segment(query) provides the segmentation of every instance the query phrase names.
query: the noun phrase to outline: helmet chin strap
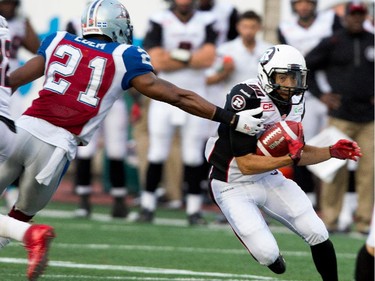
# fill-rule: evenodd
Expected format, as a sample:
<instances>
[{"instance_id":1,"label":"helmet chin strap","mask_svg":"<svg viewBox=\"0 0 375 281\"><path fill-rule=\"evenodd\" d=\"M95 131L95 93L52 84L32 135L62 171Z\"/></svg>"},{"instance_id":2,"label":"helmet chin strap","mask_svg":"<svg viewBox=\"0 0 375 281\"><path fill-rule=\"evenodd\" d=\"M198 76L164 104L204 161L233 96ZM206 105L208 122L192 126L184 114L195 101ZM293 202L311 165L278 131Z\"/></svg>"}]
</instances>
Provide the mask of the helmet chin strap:
<instances>
[{"instance_id":1,"label":"helmet chin strap","mask_svg":"<svg viewBox=\"0 0 375 281\"><path fill-rule=\"evenodd\" d=\"M270 98L279 103L283 105L295 105L300 104L303 99L304 91L302 91L300 99L298 103L293 103L292 100L293 94L294 96L292 89L289 89L289 98L288 100L284 100L281 96L281 95L276 91L281 89L281 85L276 83L275 82L272 86L274 94L269 93Z\"/></svg>"}]
</instances>

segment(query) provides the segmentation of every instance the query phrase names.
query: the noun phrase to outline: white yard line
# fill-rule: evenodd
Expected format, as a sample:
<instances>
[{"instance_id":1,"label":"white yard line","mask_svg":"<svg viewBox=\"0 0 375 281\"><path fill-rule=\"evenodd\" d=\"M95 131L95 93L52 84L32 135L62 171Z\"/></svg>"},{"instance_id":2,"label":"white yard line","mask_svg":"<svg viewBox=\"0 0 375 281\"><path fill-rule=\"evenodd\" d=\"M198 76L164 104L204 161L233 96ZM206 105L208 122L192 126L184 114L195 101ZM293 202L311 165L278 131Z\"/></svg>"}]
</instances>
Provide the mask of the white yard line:
<instances>
[{"instance_id":1,"label":"white yard line","mask_svg":"<svg viewBox=\"0 0 375 281\"><path fill-rule=\"evenodd\" d=\"M188 278L183 278L177 279L174 277L170 277L174 279L161 278L143 277L142 278L133 276L134 277L121 276L113 277L113 280L190 280L212 280L210 281L219 280L233 281L254 280L268 280L281 281L283 280L271 277L264 277L256 275L240 274L219 273L213 272L201 272L188 270L170 269L148 267L130 266L109 265L91 264L81 264L72 262L60 261L49 261L49 266L52 267L87 269L110 271L119 271L133 273L151 274L170 275L195 276L194 279ZM0 263L23 264L27 264L27 259L9 258L0 258ZM91 276L91 281L98 277ZM203 277L199 279L195 277ZM215 279L207 279L209 278L217 278Z\"/></svg>"}]
</instances>

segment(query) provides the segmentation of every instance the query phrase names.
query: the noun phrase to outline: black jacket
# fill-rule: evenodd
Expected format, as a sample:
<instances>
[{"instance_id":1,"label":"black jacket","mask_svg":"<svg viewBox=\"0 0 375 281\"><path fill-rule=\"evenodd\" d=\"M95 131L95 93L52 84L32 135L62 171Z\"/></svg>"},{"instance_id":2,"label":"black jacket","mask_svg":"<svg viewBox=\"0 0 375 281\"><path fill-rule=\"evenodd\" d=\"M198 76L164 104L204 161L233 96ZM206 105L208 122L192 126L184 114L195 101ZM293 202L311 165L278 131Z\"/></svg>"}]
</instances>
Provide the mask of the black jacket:
<instances>
[{"instance_id":1,"label":"black jacket","mask_svg":"<svg viewBox=\"0 0 375 281\"><path fill-rule=\"evenodd\" d=\"M318 97L322 95L317 85L315 78L315 72L318 70L325 70L327 75L328 82L332 88L332 92L341 95L341 107L336 110L332 110L329 114L333 117L355 122L368 122L374 120L374 35L366 31L358 34L351 34L345 28L336 32L330 37L323 39L306 57L306 64L310 71L308 81L309 88L312 93Z\"/></svg>"}]
</instances>

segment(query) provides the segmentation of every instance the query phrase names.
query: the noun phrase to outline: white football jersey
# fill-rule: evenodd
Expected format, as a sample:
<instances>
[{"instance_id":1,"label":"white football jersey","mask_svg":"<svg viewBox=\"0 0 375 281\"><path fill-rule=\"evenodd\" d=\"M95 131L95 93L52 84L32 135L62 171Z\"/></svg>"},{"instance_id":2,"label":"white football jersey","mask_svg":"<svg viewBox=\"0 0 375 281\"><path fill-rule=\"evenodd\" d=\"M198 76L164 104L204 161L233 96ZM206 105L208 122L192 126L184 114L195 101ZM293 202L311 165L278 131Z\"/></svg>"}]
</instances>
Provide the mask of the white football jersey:
<instances>
[{"instance_id":1,"label":"white football jersey","mask_svg":"<svg viewBox=\"0 0 375 281\"><path fill-rule=\"evenodd\" d=\"M165 10L155 15L151 18L151 22L159 24L162 30L161 46L167 51L171 51L179 48L186 49L193 52L201 47L206 41L206 27L214 23L215 19L213 15L209 12L204 12L196 11L191 19L185 23L181 22L171 10ZM184 69L168 72L159 71L158 76L171 82L180 87L190 89L199 93L205 83L204 69L182 68Z\"/></svg>"},{"instance_id":2,"label":"white football jersey","mask_svg":"<svg viewBox=\"0 0 375 281\"><path fill-rule=\"evenodd\" d=\"M218 32L217 44L218 46L228 40L227 39L226 36L229 30L229 20L231 15L232 15L234 7L231 3L215 1L217 2L215 4L210 11L211 12L213 13L218 20L215 21L215 28Z\"/></svg>"},{"instance_id":3,"label":"white football jersey","mask_svg":"<svg viewBox=\"0 0 375 281\"><path fill-rule=\"evenodd\" d=\"M10 88L5 86L5 78L9 68L10 46L10 33L8 29L1 29L0 32L0 89L0 115L10 119L9 109L9 105L12 92Z\"/></svg>"},{"instance_id":4,"label":"white football jersey","mask_svg":"<svg viewBox=\"0 0 375 281\"><path fill-rule=\"evenodd\" d=\"M258 101L263 109L262 119L264 118L263 125L267 128L280 121L285 120L301 122L304 114L304 99L299 103L288 108L287 112L281 112L280 109L269 96L261 87L258 79L250 79L236 85L228 95L225 109L236 112L254 108L254 101ZM216 179L225 182L247 182L256 181L270 174L269 172L252 175L244 175L239 169L235 157L235 153L231 147L235 140L230 137L230 130L229 126L221 124L218 130L218 136L212 137L207 141L205 154L207 161L213 165L210 175L210 178ZM245 148L241 147L241 156L250 153L255 153L255 147L251 148L251 142L256 143L256 138L246 135L247 139L239 140L245 143ZM298 103L301 97L297 96L292 96L292 103ZM245 138L240 133L236 138Z\"/></svg>"},{"instance_id":5,"label":"white football jersey","mask_svg":"<svg viewBox=\"0 0 375 281\"><path fill-rule=\"evenodd\" d=\"M333 25L335 17L335 14L333 10L321 11L323 12L318 13L317 17L313 24L309 27L305 28L299 25L297 17L293 17L290 21L285 21L281 23L279 27L281 32L288 44L295 47L304 55L305 55L310 51L324 38L330 36L333 32Z\"/></svg>"},{"instance_id":6,"label":"white football jersey","mask_svg":"<svg viewBox=\"0 0 375 281\"><path fill-rule=\"evenodd\" d=\"M11 47L11 51L10 56L11 54L10 63L10 71L12 71L19 67L18 54L18 52L21 46L23 38L25 37L26 33L26 19L20 16L18 16L8 21L8 26L10 31L12 44Z\"/></svg>"}]
</instances>

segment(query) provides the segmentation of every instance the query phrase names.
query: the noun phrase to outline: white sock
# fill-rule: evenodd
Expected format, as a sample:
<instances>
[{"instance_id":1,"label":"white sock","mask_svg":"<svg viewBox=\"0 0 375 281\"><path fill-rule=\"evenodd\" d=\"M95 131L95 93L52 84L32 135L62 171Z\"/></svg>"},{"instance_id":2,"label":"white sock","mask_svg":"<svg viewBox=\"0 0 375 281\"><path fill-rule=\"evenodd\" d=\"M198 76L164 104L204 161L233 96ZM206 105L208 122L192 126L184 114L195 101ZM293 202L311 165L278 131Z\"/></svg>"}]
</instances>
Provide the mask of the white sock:
<instances>
[{"instance_id":1,"label":"white sock","mask_svg":"<svg viewBox=\"0 0 375 281\"><path fill-rule=\"evenodd\" d=\"M22 242L23 240L24 235L27 230L31 225L28 223L17 220L8 216L2 215L0 215L0 237L9 238Z\"/></svg>"},{"instance_id":2,"label":"white sock","mask_svg":"<svg viewBox=\"0 0 375 281\"><path fill-rule=\"evenodd\" d=\"M189 194L186 197L186 211L187 215L192 215L192 214L200 212L202 207L203 199L201 195Z\"/></svg>"},{"instance_id":3,"label":"white sock","mask_svg":"<svg viewBox=\"0 0 375 281\"><path fill-rule=\"evenodd\" d=\"M143 191L141 195L141 208L143 208L153 212L154 210L155 212L157 202L156 195L154 192Z\"/></svg>"},{"instance_id":4,"label":"white sock","mask_svg":"<svg viewBox=\"0 0 375 281\"><path fill-rule=\"evenodd\" d=\"M344 199L342 208L339 216L338 223L338 228L339 230L343 230L349 227L353 222L353 215L356 209L357 205L357 194L354 192L346 192L344 196Z\"/></svg>"}]
</instances>

